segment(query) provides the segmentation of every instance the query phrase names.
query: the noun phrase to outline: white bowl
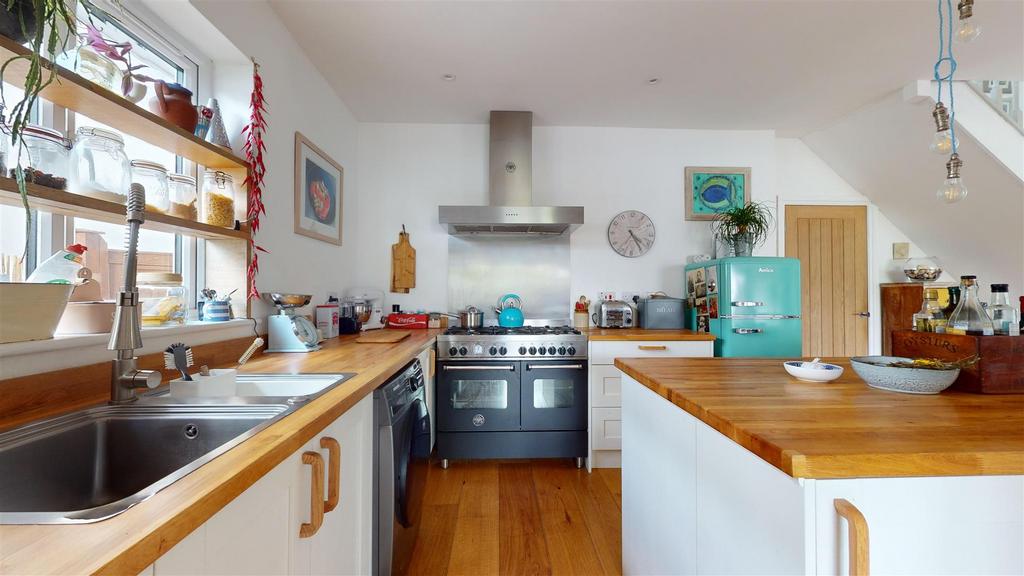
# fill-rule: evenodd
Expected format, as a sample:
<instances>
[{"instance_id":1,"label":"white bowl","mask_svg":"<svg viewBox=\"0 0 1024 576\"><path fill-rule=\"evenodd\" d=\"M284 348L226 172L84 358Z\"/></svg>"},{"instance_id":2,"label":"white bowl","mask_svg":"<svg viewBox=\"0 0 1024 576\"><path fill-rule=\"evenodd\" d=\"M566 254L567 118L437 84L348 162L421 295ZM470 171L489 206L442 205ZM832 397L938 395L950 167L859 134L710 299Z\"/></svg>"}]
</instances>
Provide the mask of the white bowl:
<instances>
[{"instance_id":1,"label":"white bowl","mask_svg":"<svg viewBox=\"0 0 1024 576\"><path fill-rule=\"evenodd\" d=\"M961 369L941 370L894 367L883 365L897 361L911 362L912 358L882 356L851 357L851 365L856 373L870 386L879 389L896 392L915 394L938 394L953 384L959 375Z\"/></svg>"},{"instance_id":2,"label":"white bowl","mask_svg":"<svg viewBox=\"0 0 1024 576\"><path fill-rule=\"evenodd\" d=\"M834 380L840 377L843 372L843 368L837 365L819 362L817 363L798 361L789 361L784 363L785 370L792 376L800 380L810 382L826 382Z\"/></svg>"}]
</instances>

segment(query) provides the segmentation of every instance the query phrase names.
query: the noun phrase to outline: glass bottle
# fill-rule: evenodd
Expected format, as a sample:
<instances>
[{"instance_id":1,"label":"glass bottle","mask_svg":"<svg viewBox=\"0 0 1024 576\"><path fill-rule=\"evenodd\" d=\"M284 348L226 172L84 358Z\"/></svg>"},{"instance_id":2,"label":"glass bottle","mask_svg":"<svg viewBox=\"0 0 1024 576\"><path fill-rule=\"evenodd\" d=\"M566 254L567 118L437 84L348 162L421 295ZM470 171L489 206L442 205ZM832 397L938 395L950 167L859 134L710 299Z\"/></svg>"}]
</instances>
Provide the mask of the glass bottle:
<instances>
[{"instance_id":1,"label":"glass bottle","mask_svg":"<svg viewBox=\"0 0 1024 576\"><path fill-rule=\"evenodd\" d=\"M947 323L947 333L980 336L993 335L994 331L992 322L988 314L982 306L978 294L976 276L972 275L961 276L961 299L957 307L950 317Z\"/></svg>"},{"instance_id":2,"label":"glass bottle","mask_svg":"<svg viewBox=\"0 0 1024 576\"><path fill-rule=\"evenodd\" d=\"M947 306L943 308L943 313L946 319L948 320L959 304L961 292L959 286L951 286L947 288L948 294L948 301Z\"/></svg>"},{"instance_id":3,"label":"glass bottle","mask_svg":"<svg viewBox=\"0 0 1024 576\"><path fill-rule=\"evenodd\" d=\"M1019 325L1020 332L1024 334L1024 296L1019 297L1020 309L1020 317L1021 319Z\"/></svg>"},{"instance_id":4,"label":"glass bottle","mask_svg":"<svg viewBox=\"0 0 1024 576\"><path fill-rule=\"evenodd\" d=\"M927 289L924 293L924 298L921 310L913 316L913 330L923 332L945 332L946 319L938 302L938 291L935 289Z\"/></svg>"},{"instance_id":5,"label":"glass bottle","mask_svg":"<svg viewBox=\"0 0 1024 576\"><path fill-rule=\"evenodd\" d=\"M1007 335L1020 336L1019 325L1020 319L1018 318L1016 309L1010 304L1007 284L991 284L991 299L988 311L991 317L994 328L994 333L998 335Z\"/></svg>"}]
</instances>

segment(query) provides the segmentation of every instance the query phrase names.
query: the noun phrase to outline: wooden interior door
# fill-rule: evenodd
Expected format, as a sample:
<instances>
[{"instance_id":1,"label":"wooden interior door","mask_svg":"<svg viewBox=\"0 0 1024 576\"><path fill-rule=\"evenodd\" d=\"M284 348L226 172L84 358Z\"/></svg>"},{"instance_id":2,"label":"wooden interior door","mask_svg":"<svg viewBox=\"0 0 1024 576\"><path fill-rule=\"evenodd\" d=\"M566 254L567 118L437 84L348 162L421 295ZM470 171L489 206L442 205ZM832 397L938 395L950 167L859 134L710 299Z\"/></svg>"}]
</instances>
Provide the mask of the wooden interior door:
<instances>
[{"instance_id":1,"label":"wooden interior door","mask_svg":"<svg viewBox=\"0 0 1024 576\"><path fill-rule=\"evenodd\" d=\"M866 224L867 210L865 206L790 205L785 207L785 255L801 260L801 274L803 355L820 357L866 355L868 350L868 277Z\"/></svg>"}]
</instances>

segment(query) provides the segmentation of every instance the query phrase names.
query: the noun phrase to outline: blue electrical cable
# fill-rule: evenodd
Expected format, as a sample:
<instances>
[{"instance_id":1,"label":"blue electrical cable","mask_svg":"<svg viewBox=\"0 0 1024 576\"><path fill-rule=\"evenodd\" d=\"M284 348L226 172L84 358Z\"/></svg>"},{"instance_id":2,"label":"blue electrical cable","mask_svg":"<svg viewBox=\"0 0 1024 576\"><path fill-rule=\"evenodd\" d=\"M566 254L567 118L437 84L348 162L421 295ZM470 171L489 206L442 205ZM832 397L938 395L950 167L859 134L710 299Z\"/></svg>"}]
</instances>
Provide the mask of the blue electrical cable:
<instances>
[{"instance_id":1,"label":"blue electrical cable","mask_svg":"<svg viewBox=\"0 0 1024 576\"><path fill-rule=\"evenodd\" d=\"M949 99L950 133L953 154L957 153L957 143L955 133L955 111L953 91L953 81L957 63L953 55L953 15L952 0L937 0L939 31L939 54L933 70L933 75L938 84L937 93L937 102L942 103L942 86L945 81L948 85ZM948 74L943 75L941 70L944 63L948 65ZM946 5L946 14L943 13L943 1Z\"/></svg>"}]
</instances>

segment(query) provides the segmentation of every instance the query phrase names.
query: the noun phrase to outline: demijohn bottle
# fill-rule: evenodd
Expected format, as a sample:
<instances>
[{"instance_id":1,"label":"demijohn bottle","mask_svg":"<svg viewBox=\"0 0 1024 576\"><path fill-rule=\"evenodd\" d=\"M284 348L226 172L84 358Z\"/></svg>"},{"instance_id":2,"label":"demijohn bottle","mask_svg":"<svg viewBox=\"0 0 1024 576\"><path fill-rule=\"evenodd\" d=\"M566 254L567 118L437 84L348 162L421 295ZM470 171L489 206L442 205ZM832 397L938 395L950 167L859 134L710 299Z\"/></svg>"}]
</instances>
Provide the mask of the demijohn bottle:
<instances>
[{"instance_id":1,"label":"demijohn bottle","mask_svg":"<svg viewBox=\"0 0 1024 576\"><path fill-rule=\"evenodd\" d=\"M994 335L993 324L988 314L982 306L978 294L976 276L970 275L961 276L961 299L957 307L948 320L946 332L953 334L964 334L978 336Z\"/></svg>"}]
</instances>

